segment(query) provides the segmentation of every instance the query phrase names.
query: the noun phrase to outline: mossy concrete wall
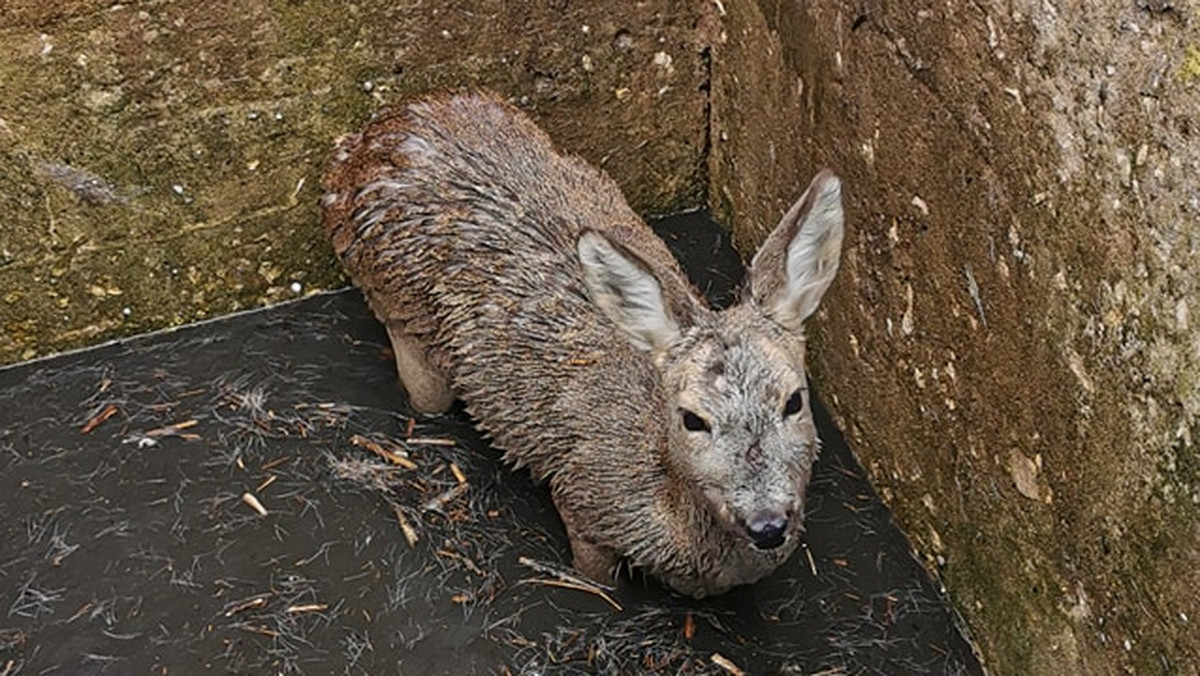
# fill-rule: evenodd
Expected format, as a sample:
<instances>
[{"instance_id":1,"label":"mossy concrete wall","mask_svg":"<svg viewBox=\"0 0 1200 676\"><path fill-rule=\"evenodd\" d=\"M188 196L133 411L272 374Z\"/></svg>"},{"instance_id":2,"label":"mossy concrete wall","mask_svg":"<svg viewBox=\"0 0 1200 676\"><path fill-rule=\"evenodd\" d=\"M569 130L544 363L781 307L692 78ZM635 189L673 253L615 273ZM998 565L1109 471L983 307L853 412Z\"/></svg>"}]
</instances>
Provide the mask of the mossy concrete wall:
<instances>
[{"instance_id":1,"label":"mossy concrete wall","mask_svg":"<svg viewBox=\"0 0 1200 676\"><path fill-rule=\"evenodd\" d=\"M373 2L230 0L116 4L91 0L0 2L0 253L0 364L216 315L343 283L316 218L319 183L334 138L359 127L373 111L402 96L434 89L484 84L512 97L544 124L561 144L609 170L641 210L668 210L701 203L706 132L707 45L695 28L701 6L658 0L637 3Z\"/></svg>"},{"instance_id":2,"label":"mossy concrete wall","mask_svg":"<svg viewBox=\"0 0 1200 676\"><path fill-rule=\"evenodd\" d=\"M816 380L879 487L931 569L939 573L971 625L994 672L1008 674L1198 673L1200 661L1200 337L1196 318L1200 265L1200 12L1196 3L1121 0L825 1L761 0L720 5L728 16L713 48L712 200L736 224L739 242L752 247L819 165L831 165L845 177L849 227L841 274L814 326Z\"/></svg>"},{"instance_id":3,"label":"mossy concrete wall","mask_svg":"<svg viewBox=\"0 0 1200 676\"><path fill-rule=\"evenodd\" d=\"M1200 493L1200 333L1194 318L1200 242L1200 36L1196 3L1153 0L1044 1L751 0L615 3L377 3L229 1L131 4L62 0L0 4L0 301L0 363L265 303L343 282L316 222L317 185L332 141L393 99L433 89L478 84L498 89L532 112L562 145L611 171L640 211L661 211L708 202L731 222L745 251L755 246L820 165L842 174L850 222L842 272L813 328L815 378L929 567L944 579L996 673L1193 673L1200 662Z\"/></svg>"}]
</instances>

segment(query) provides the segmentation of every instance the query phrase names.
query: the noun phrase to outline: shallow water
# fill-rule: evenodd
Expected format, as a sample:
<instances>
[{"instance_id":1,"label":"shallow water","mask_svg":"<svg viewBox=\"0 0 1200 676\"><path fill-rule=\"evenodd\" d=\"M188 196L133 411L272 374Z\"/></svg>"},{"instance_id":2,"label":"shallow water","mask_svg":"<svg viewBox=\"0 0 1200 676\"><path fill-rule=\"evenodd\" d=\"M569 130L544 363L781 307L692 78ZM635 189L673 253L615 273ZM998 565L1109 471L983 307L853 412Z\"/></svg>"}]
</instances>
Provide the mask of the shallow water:
<instances>
[{"instance_id":1,"label":"shallow water","mask_svg":"<svg viewBox=\"0 0 1200 676\"><path fill-rule=\"evenodd\" d=\"M0 674L265 673L469 674L474 673L750 673L823 674L982 673L947 604L914 556L823 410L814 410L825 446L808 492L806 545L764 582L706 601L684 600L638 578L609 591L581 584L569 572L569 546L545 488L506 468L460 412L436 418L414 417L397 385L385 335L354 290L342 292L0 370ZM705 292L718 303L728 302L742 269L720 229L698 213L669 218L656 226Z\"/></svg>"}]
</instances>

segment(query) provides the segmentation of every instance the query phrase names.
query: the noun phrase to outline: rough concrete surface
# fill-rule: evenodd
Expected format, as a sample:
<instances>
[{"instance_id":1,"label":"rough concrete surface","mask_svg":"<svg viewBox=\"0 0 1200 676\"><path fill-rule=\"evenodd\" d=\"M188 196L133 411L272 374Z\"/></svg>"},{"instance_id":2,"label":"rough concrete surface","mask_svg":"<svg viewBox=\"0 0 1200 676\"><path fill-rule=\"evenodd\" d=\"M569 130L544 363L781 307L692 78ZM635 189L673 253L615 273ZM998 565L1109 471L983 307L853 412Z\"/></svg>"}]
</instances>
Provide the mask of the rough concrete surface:
<instances>
[{"instance_id":1,"label":"rough concrete surface","mask_svg":"<svg viewBox=\"0 0 1200 676\"><path fill-rule=\"evenodd\" d=\"M318 183L334 138L359 127L372 112L398 97L431 89L485 84L513 98L552 131L561 145L610 170L637 209L663 211L699 204L703 193L707 59L694 27L701 9L664 0L633 3L378 2L374 3L246 1L117 3L92 0L19 0L0 4L0 207L7 220L0 233L0 363L271 302L343 282L316 222Z\"/></svg>"},{"instance_id":2,"label":"rough concrete surface","mask_svg":"<svg viewBox=\"0 0 1200 676\"><path fill-rule=\"evenodd\" d=\"M814 327L817 381L928 565L939 572L968 618L995 673L1196 673L1200 659L1200 463L1193 443L1200 434L1200 337L1191 318L1200 274L1193 262L1200 244L1200 146L1196 138L1200 98L1200 16L1195 3L1111 0L1092 2L762 2L722 4L728 18L714 46L711 197L737 223L739 241L752 246L817 166L831 164L846 178L849 229L842 273Z\"/></svg>"}]
</instances>

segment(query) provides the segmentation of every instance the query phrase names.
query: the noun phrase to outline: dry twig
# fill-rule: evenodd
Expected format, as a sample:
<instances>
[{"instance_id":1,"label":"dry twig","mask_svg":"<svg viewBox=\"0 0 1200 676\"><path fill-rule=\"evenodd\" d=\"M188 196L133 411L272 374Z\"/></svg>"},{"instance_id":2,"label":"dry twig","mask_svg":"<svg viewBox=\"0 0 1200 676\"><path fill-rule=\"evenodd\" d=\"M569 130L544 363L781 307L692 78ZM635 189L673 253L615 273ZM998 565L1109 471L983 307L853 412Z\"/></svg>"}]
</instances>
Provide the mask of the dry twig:
<instances>
[{"instance_id":1,"label":"dry twig","mask_svg":"<svg viewBox=\"0 0 1200 676\"><path fill-rule=\"evenodd\" d=\"M415 529L409 522L402 511L399 506L393 505L393 509L396 517L405 539L410 548L414 547L418 540L418 535Z\"/></svg>"},{"instance_id":2,"label":"dry twig","mask_svg":"<svg viewBox=\"0 0 1200 676\"><path fill-rule=\"evenodd\" d=\"M596 595L618 611L623 609L621 605L607 593L606 589L597 583L575 576L523 556L518 559L518 563L544 574L552 575L554 579L527 579L522 581L526 583L538 584L582 591Z\"/></svg>"},{"instance_id":3,"label":"dry twig","mask_svg":"<svg viewBox=\"0 0 1200 676\"><path fill-rule=\"evenodd\" d=\"M408 458L406 453L401 449L394 447L389 449L382 443L367 438L357 434L351 436L350 443L353 445L364 448L391 463L410 470L415 470L419 467Z\"/></svg>"},{"instance_id":4,"label":"dry twig","mask_svg":"<svg viewBox=\"0 0 1200 676\"><path fill-rule=\"evenodd\" d=\"M109 403L99 412L85 423L81 428L81 434L88 434L112 417L119 411L118 407L114 404Z\"/></svg>"},{"instance_id":5,"label":"dry twig","mask_svg":"<svg viewBox=\"0 0 1200 676\"><path fill-rule=\"evenodd\" d=\"M744 676L745 672L730 660L719 653L714 652L710 658L713 663L720 667L733 676Z\"/></svg>"},{"instance_id":6,"label":"dry twig","mask_svg":"<svg viewBox=\"0 0 1200 676\"><path fill-rule=\"evenodd\" d=\"M268 511L262 504L253 494L247 492L242 495L242 501L261 516L268 516Z\"/></svg>"}]
</instances>

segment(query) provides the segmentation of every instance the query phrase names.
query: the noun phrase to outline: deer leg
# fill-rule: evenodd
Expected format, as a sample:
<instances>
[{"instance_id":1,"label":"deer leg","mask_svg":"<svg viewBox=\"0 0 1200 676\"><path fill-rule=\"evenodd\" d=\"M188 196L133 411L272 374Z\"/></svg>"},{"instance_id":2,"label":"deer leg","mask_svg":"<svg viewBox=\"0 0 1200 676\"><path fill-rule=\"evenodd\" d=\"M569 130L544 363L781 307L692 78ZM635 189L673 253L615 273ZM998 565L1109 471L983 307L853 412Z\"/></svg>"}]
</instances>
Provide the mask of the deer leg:
<instances>
[{"instance_id":1,"label":"deer leg","mask_svg":"<svg viewBox=\"0 0 1200 676\"><path fill-rule=\"evenodd\" d=\"M569 510L562 509L559 497L555 494L554 501L566 529L571 546L573 558L573 567L579 572L592 580L606 584L611 584L615 582L617 566L620 558L617 552L611 548L597 543L584 535L582 530L577 527L577 517Z\"/></svg>"},{"instance_id":2,"label":"deer leg","mask_svg":"<svg viewBox=\"0 0 1200 676\"><path fill-rule=\"evenodd\" d=\"M455 397L450 387L447 375L428 361L426 348L418 339L404 331L402 325L388 323L387 330L395 358L398 376L408 395L410 406L421 412L431 414L442 413L449 409Z\"/></svg>"}]
</instances>

